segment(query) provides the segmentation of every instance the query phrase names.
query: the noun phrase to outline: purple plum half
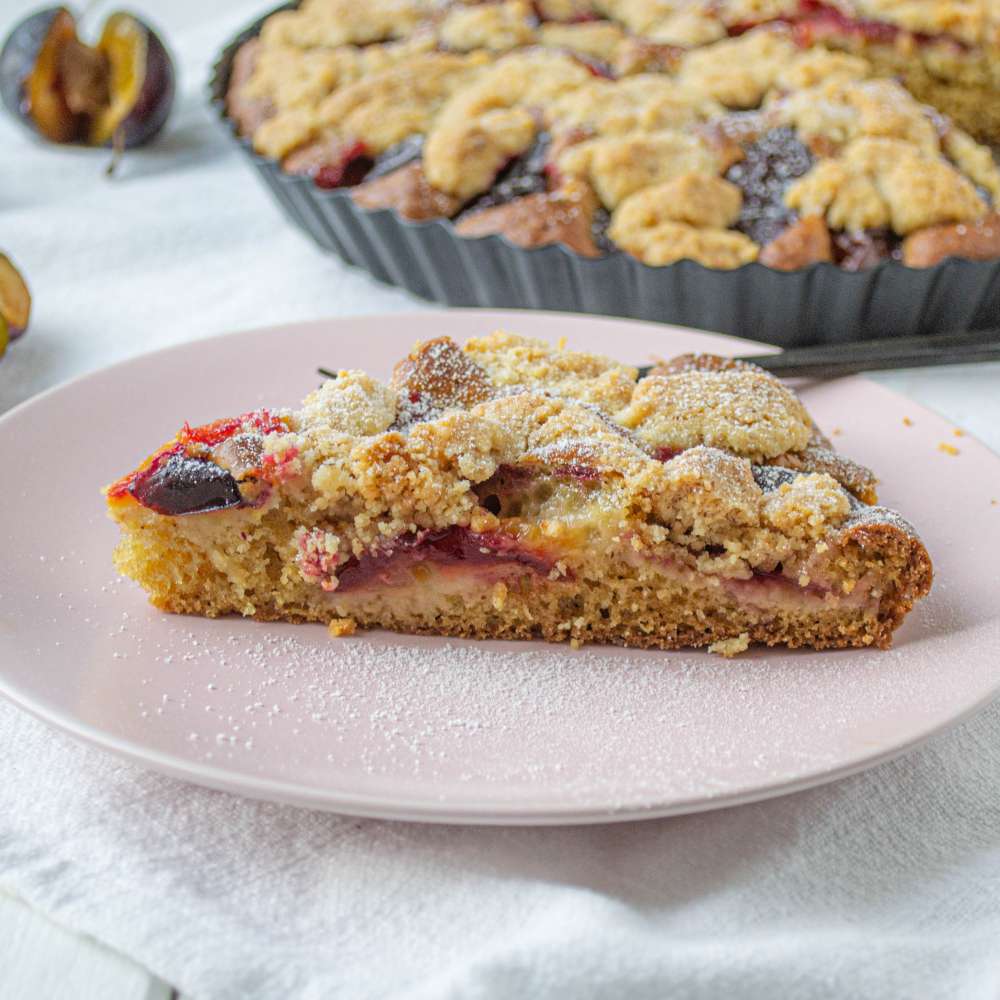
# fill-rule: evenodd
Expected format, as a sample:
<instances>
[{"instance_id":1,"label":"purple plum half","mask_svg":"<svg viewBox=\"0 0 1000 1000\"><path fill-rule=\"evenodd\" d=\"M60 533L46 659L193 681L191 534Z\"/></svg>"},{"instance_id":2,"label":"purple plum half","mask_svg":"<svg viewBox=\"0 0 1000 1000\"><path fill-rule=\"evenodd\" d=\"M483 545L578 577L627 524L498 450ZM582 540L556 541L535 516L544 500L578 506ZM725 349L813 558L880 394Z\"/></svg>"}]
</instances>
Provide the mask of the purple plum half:
<instances>
[{"instance_id":1,"label":"purple plum half","mask_svg":"<svg viewBox=\"0 0 1000 1000\"><path fill-rule=\"evenodd\" d=\"M79 39L74 15L65 7L53 7L34 13L15 27L0 53L0 96L8 110L39 134L52 141L127 148L143 145L154 137L165 124L174 100L175 78L172 60L157 34L134 15L116 12L107 17L96 45L87 45Z\"/></svg>"},{"instance_id":2,"label":"purple plum half","mask_svg":"<svg viewBox=\"0 0 1000 1000\"><path fill-rule=\"evenodd\" d=\"M6 255L0 253L0 318L5 326L8 338L12 340L24 333L29 323L31 304L31 297L25 281L18 270Z\"/></svg>"}]
</instances>

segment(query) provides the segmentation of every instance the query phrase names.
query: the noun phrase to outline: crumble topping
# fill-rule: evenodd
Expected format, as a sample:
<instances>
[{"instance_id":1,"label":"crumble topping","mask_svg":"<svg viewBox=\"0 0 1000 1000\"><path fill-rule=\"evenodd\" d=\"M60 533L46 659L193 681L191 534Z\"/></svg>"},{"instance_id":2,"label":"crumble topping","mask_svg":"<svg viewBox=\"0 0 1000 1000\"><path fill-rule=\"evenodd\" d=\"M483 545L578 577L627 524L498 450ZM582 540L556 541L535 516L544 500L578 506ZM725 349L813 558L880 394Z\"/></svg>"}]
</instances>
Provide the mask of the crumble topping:
<instances>
[{"instance_id":1,"label":"crumble topping","mask_svg":"<svg viewBox=\"0 0 1000 1000\"><path fill-rule=\"evenodd\" d=\"M457 92L443 107L428 135L424 150L425 173L431 185L464 201L488 189L503 165L532 145L538 125L536 117L528 108L577 84L589 74L583 67L566 56L539 51L513 54L502 59L471 84Z\"/></svg>"},{"instance_id":2,"label":"crumble topping","mask_svg":"<svg viewBox=\"0 0 1000 1000\"><path fill-rule=\"evenodd\" d=\"M842 484L808 459L818 438L799 399L776 379L753 366L727 364L721 359L680 359L681 371L637 380L637 370L605 358L500 331L468 342L463 349L445 337L418 345L398 364L388 386L359 371L343 371L308 396L299 411L285 416L252 442L253 430L225 437L198 454L246 473L254 464L268 470L269 481L302 498L313 512L348 516L349 529L303 530L296 539L297 562L304 574L319 579L336 569L337 559L382 537L461 524L489 525L495 513L482 507L474 487L508 469L566 478L565 485L545 500L565 517L568 504L586 522L598 508L609 512L608 531L629 507L676 512L685 495L698 495L678 536L726 535L735 524L761 524L804 538L816 523L833 523L850 508ZM762 484L776 491L786 480L770 482L750 464L780 458L814 474L765 502ZM794 521L799 505L813 520ZM587 483L602 483L602 489L590 497ZM840 500L823 499L821 487Z\"/></svg>"},{"instance_id":3,"label":"crumble topping","mask_svg":"<svg viewBox=\"0 0 1000 1000\"><path fill-rule=\"evenodd\" d=\"M824 215L831 226L838 229L857 230L891 225L893 230L902 235L944 223L975 220L985 214L987 207L970 181L958 173L938 154L925 152L913 144L900 139L867 137L855 140L846 146L841 157L821 161L787 190L785 199L788 206L806 215Z\"/></svg>"},{"instance_id":4,"label":"crumble topping","mask_svg":"<svg viewBox=\"0 0 1000 1000\"><path fill-rule=\"evenodd\" d=\"M708 44L724 38L726 34L725 27L714 15L710 9L700 9L692 7L679 9L651 25L645 33L646 37L656 42L686 47L695 47Z\"/></svg>"},{"instance_id":5,"label":"crumble topping","mask_svg":"<svg viewBox=\"0 0 1000 1000\"><path fill-rule=\"evenodd\" d=\"M823 472L828 474L866 504L874 504L877 500L877 479L872 471L847 457L834 451L827 443L817 443L815 429L813 438L805 448L798 452L786 452L773 458L770 464L800 471Z\"/></svg>"},{"instance_id":6,"label":"crumble topping","mask_svg":"<svg viewBox=\"0 0 1000 1000\"><path fill-rule=\"evenodd\" d=\"M491 381L500 388L521 387L535 387L556 395L565 396L597 405L611 414L625 406L631 398L638 373L634 368L598 355L555 348L543 341L524 337L504 331L498 331L488 336L470 339L462 348L488 375Z\"/></svg>"},{"instance_id":7,"label":"crumble topping","mask_svg":"<svg viewBox=\"0 0 1000 1000\"><path fill-rule=\"evenodd\" d=\"M468 51L481 48L499 52L531 44L536 38L533 9L527 0L506 0L502 2L453 7L446 16L440 28L440 41L448 48L461 51Z\"/></svg>"},{"instance_id":8,"label":"crumble topping","mask_svg":"<svg viewBox=\"0 0 1000 1000\"><path fill-rule=\"evenodd\" d=\"M397 394L364 372L352 370L339 372L336 379L328 380L305 398L301 409L293 420L293 428L310 427L322 427L331 433L359 436L377 434L387 429L395 420L397 405Z\"/></svg>"},{"instance_id":9,"label":"crumble topping","mask_svg":"<svg viewBox=\"0 0 1000 1000\"><path fill-rule=\"evenodd\" d=\"M792 0L569 0L468 3L444 0L310 0L295 10L274 14L235 59L227 108L259 152L327 187L355 184L397 144L426 136L415 162L361 184L355 200L366 208L392 207L410 219L458 216L461 235L501 233L525 248L557 241L588 257L619 248L654 266L690 258L710 267L733 268L757 260L787 270L830 259L849 270L871 265L897 250L896 238L950 224L980 223L1000 197L1000 173L988 149L909 93L894 75L922 94L940 79L962 88L993 72L971 45L1000 45L1000 17L975 0L907 4L894 0L839 0L804 5ZM670 201L659 186L690 173L710 181L744 175L742 214L733 219L732 198L714 189L718 208ZM468 204L504 184L504 173L523 160L533 182L496 198L474 221ZM994 254L994 244L977 233L949 233L948 252L980 259ZM766 133L788 128L789 142L768 147L773 162L758 191L755 144ZM781 168L785 153L798 163L797 142L813 158L807 174ZM793 234L801 216L821 217L832 233L829 245L816 225ZM617 219L609 227L605 215L639 193L648 196ZM971 99L958 95L944 106L978 131L964 111ZM917 266L944 256L924 248L906 261ZM542 140L550 150L544 162L529 159ZM567 178L576 183L572 200L559 196ZM905 143L876 152L873 142ZM785 243L761 252L785 232ZM867 249L851 244L859 231Z\"/></svg>"},{"instance_id":10,"label":"crumble topping","mask_svg":"<svg viewBox=\"0 0 1000 1000\"><path fill-rule=\"evenodd\" d=\"M701 92L679 86L672 78L655 74L641 74L614 81L593 79L557 98L551 105L550 115L560 129L584 128L598 135L609 136L651 132L680 128L700 122L722 113L722 106Z\"/></svg>"},{"instance_id":11,"label":"crumble topping","mask_svg":"<svg viewBox=\"0 0 1000 1000\"><path fill-rule=\"evenodd\" d=\"M862 58L841 52L818 48L807 50L796 55L778 70L773 82L779 92L797 91L837 82L864 79L872 74L872 66Z\"/></svg>"},{"instance_id":12,"label":"crumble topping","mask_svg":"<svg viewBox=\"0 0 1000 1000\"><path fill-rule=\"evenodd\" d=\"M288 45L303 48L334 48L349 44L362 45L387 39L404 37L413 31L433 9L433 0L365 0L364 4L352 0L305 0L297 10L277 12L266 20L260 35L266 45Z\"/></svg>"},{"instance_id":13,"label":"crumble topping","mask_svg":"<svg viewBox=\"0 0 1000 1000\"><path fill-rule=\"evenodd\" d=\"M591 21L578 23L566 23L552 22L542 24L539 29L539 38L543 45L554 48L562 48L598 59L610 65L615 65L623 45L627 43L627 35L617 24L607 21Z\"/></svg>"},{"instance_id":14,"label":"crumble topping","mask_svg":"<svg viewBox=\"0 0 1000 1000\"><path fill-rule=\"evenodd\" d=\"M690 371L669 375L652 375L637 383L630 405L615 417L651 447L681 450L704 444L724 449L759 462L786 452L803 450L809 442L812 431L811 419L799 399L773 376L755 370L728 370L716 372Z\"/></svg>"},{"instance_id":15,"label":"crumble topping","mask_svg":"<svg viewBox=\"0 0 1000 1000\"><path fill-rule=\"evenodd\" d=\"M355 81L363 73L361 50L352 47L303 49L289 45L259 46L255 58L253 72L243 91L244 96L252 100L267 99L279 112L298 107L312 107L332 91Z\"/></svg>"},{"instance_id":16,"label":"crumble topping","mask_svg":"<svg viewBox=\"0 0 1000 1000\"><path fill-rule=\"evenodd\" d=\"M540 17L549 20L567 22L571 22L585 19L599 13L598 0L535 0L535 7Z\"/></svg>"},{"instance_id":17,"label":"crumble topping","mask_svg":"<svg viewBox=\"0 0 1000 1000\"><path fill-rule=\"evenodd\" d=\"M894 81L885 79L857 80L841 80L835 78L783 97L778 97L771 105L771 111L781 122L793 125L807 143L820 143L832 150L859 137L879 137L903 140L925 151L936 151L939 147L939 133L926 109L915 101L903 87Z\"/></svg>"},{"instance_id":18,"label":"crumble topping","mask_svg":"<svg viewBox=\"0 0 1000 1000\"><path fill-rule=\"evenodd\" d=\"M318 121L343 133L361 138L373 152L381 152L410 135L428 131L437 112L452 94L458 93L484 63L484 58L475 54L464 56L434 52L410 57L368 76L329 96L317 108Z\"/></svg>"},{"instance_id":19,"label":"crumble topping","mask_svg":"<svg viewBox=\"0 0 1000 1000\"><path fill-rule=\"evenodd\" d=\"M931 35L946 34L973 46L983 41L986 28L991 20L995 23L995 15L991 18L986 4L978 0L943 0L943 2L917 3L898 0L852 0L853 7L863 16L878 20L883 19L913 32Z\"/></svg>"},{"instance_id":20,"label":"crumble topping","mask_svg":"<svg viewBox=\"0 0 1000 1000\"><path fill-rule=\"evenodd\" d=\"M728 533L734 524L759 523L801 538L820 526L840 520L851 509L846 491L833 476L851 466L837 467L835 454L816 445L817 432L799 399L774 377L753 366L728 364L722 359L679 359L679 371L638 380L636 370L598 355L572 351L501 331L459 347L445 337L418 345L397 366L388 387L359 372L343 372L311 394L288 422L293 430L264 438L265 455L282 455L293 447L300 484L315 511L335 511L364 500L364 509L351 523L356 544L369 544L377 537L490 520L473 487L512 467L569 476L568 484L546 501L565 518L567 503L586 519L589 506L579 493L588 481L603 483L597 507L622 511L636 503L650 510L676 510L681 496L694 493L698 498L677 538ZM750 465L780 458L813 475L784 470Z\"/></svg>"},{"instance_id":21,"label":"crumble topping","mask_svg":"<svg viewBox=\"0 0 1000 1000\"><path fill-rule=\"evenodd\" d=\"M532 115L523 108L488 107L475 117L453 112L444 114L428 138L424 155L426 176L433 186L464 201L488 189L503 165L529 148L535 136L536 122Z\"/></svg>"},{"instance_id":22,"label":"crumble topping","mask_svg":"<svg viewBox=\"0 0 1000 1000\"><path fill-rule=\"evenodd\" d=\"M725 229L738 219L742 202L742 194L739 188L723 179L698 173L685 173L664 183L644 188L627 197L617 208L612 217L612 235L618 242L631 243L641 231L651 229L664 222L682 222L698 228Z\"/></svg>"},{"instance_id":23,"label":"crumble topping","mask_svg":"<svg viewBox=\"0 0 1000 1000\"><path fill-rule=\"evenodd\" d=\"M976 143L967 133L952 125L945 133L941 141L941 148L946 157L958 166L974 182L988 192L995 203L1000 203L1000 167L987 147Z\"/></svg>"},{"instance_id":24,"label":"crumble topping","mask_svg":"<svg viewBox=\"0 0 1000 1000\"><path fill-rule=\"evenodd\" d=\"M566 173L589 180L605 207L613 209L629 195L646 187L690 173L717 174L720 167L716 154L702 138L674 130L665 130L651 133L634 133L623 136L595 138L570 147L559 159L559 168Z\"/></svg>"},{"instance_id":25,"label":"crumble topping","mask_svg":"<svg viewBox=\"0 0 1000 1000\"><path fill-rule=\"evenodd\" d=\"M715 540L733 533L734 528L746 528L761 521L763 493L754 478L750 461L701 444L685 451L662 465L665 492L672 500L667 509L673 509L674 514L670 528L671 535L681 541L694 539Z\"/></svg>"},{"instance_id":26,"label":"crumble topping","mask_svg":"<svg viewBox=\"0 0 1000 1000\"><path fill-rule=\"evenodd\" d=\"M293 537L298 552L296 561L303 579L307 582L317 582L326 592L335 590L339 582L335 571L341 560L341 538L333 532L319 528L311 528L299 527Z\"/></svg>"},{"instance_id":27,"label":"crumble topping","mask_svg":"<svg viewBox=\"0 0 1000 1000\"><path fill-rule=\"evenodd\" d=\"M625 232L613 225L608 232L618 244L648 265L659 266L686 259L694 260L705 266L720 269L733 269L755 260L759 251L758 245L741 233L728 230L700 228L682 223L662 222L648 228Z\"/></svg>"},{"instance_id":28,"label":"crumble topping","mask_svg":"<svg viewBox=\"0 0 1000 1000\"><path fill-rule=\"evenodd\" d=\"M832 477L825 473L812 473L798 476L765 495L764 504L766 521L785 533L817 538L825 533L827 524L845 518L852 508L848 495Z\"/></svg>"},{"instance_id":29,"label":"crumble topping","mask_svg":"<svg viewBox=\"0 0 1000 1000\"><path fill-rule=\"evenodd\" d=\"M796 47L787 32L769 29L753 31L737 38L719 42L691 52L683 60L678 77L681 83L710 96L726 106L737 109L746 109L758 106L767 92L771 89L779 73L796 56Z\"/></svg>"},{"instance_id":30,"label":"crumble topping","mask_svg":"<svg viewBox=\"0 0 1000 1000\"><path fill-rule=\"evenodd\" d=\"M505 94L525 106L541 108L594 78L586 65L568 53L541 47L505 54L483 76L483 88L498 98Z\"/></svg>"}]
</instances>

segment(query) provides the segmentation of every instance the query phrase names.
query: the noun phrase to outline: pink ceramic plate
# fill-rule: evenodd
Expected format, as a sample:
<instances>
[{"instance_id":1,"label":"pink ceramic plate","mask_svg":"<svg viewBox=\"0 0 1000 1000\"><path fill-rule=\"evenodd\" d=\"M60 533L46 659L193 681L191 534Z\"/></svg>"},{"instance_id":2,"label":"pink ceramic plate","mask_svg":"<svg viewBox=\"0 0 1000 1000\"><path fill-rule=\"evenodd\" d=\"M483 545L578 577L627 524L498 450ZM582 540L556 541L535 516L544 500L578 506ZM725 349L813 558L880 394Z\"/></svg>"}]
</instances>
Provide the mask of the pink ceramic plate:
<instances>
[{"instance_id":1,"label":"pink ceramic plate","mask_svg":"<svg viewBox=\"0 0 1000 1000\"><path fill-rule=\"evenodd\" d=\"M29 711L79 737L169 774L237 793L343 812L407 819L493 823L597 822L706 809L788 792L845 775L903 751L985 704L1000 688L1000 614L996 555L1000 550L1000 459L932 414L860 377L806 387L804 395L815 417L845 451L882 472L884 503L898 507L919 527L937 567L935 589L906 622L892 651L793 652L757 650L732 662L701 654L425 639L379 633L332 641L324 628L169 616L149 608L137 586L117 579L110 560L117 531L105 516L99 489L173 435L184 419L197 423L266 404L293 405L316 384L315 366L363 367L383 377L416 339L448 334L461 339L500 326L641 363L652 355L697 350L737 353L747 344L717 336L634 322L549 313L431 312L341 319L247 332L183 345L118 365L42 395L0 419L0 541L0 690ZM942 440L960 446L957 457L937 449Z\"/></svg>"}]
</instances>

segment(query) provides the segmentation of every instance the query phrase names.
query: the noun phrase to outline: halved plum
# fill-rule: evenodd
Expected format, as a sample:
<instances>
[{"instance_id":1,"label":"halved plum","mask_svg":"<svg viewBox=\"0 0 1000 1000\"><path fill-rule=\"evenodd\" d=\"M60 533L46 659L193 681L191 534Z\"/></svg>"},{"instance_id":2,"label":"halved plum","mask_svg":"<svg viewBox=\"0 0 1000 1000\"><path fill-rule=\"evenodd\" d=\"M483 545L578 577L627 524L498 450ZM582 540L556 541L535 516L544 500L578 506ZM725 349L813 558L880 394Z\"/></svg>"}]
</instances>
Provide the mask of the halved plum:
<instances>
[{"instance_id":1,"label":"halved plum","mask_svg":"<svg viewBox=\"0 0 1000 1000\"><path fill-rule=\"evenodd\" d=\"M113 145L121 149L143 145L159 132L168 117L175 96L174 68L169 55L155 32L132 14L114 13L107 18L96 45L90 46L79 40L75 16L65 7L52 7L34 13L15 27L0 52L0 96L10 112L45 138L59 143L76 142L94 146Z\"/></svg>"},{"instance_id":2,"label":"halved plum","mask_svg":"<svg viewBox=\"0 0 1000 1000\"><path fill-rule=\"evenodd\" d=\"M8 110L50 140L60 142L72 141L76 130L76 123L56 83L58 76L58 53L63 44L76 36L72 17L64 8L54 7L36 12L16 26L0 51L0 96Z\"/></svg>"},{"instance_id":3,"label":"halved plum","mask_svg":"<svg viewBox=\"0 0 1000 1000\"><path fill-rule=\"evenodd\" d=\"M197 513L205 513L244 505L244 500L237 482L231 473L209 459L188 456L181 450L172 450L160 456L134 480L128 490L142 505L160 514L172 516Z\"/></svg>"},{"instance_id":4,"label":"halved plum","mask_svg":"<svg viewBox=\"0 0 1000 1000\"><path fill-rule=\"evenodd\" d=\"M18 270L7 256L0 252L0 319L3 323L4 333L0 338L6 341L15 339L26 331L30 317L31 297L27 285ZM0 349L1 357L4 349Z\"/></svg>"}]
</instances>

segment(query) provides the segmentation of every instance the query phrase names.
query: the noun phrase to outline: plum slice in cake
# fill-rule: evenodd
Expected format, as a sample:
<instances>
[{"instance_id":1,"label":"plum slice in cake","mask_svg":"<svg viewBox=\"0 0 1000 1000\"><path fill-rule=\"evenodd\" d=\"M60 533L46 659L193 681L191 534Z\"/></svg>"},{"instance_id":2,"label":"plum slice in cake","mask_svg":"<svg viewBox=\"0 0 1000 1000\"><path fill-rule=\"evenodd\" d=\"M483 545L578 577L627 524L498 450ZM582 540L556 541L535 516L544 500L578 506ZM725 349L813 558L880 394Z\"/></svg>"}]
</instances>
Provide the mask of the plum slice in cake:
<instances>
[{"instance_id":1,"label":"plum slice in cake","mask_svg":"<svg viewBox=\"0 0 1000 1000\"><path fill-rule=\"evenodd\" d=\"M334 623L342 631L358 627L476 638L533 638L665 648L708 646L729 654L752 642L816 647L887 646L908 611L931 587L931 562L914 529L897 514L876 505L872 473L834 453L793 391L762 370L713 357L687 356L663 364L643 380L627 365L500 332L459 345L445 338L418 344L385 385L360 371L344 371L309 395L299 411L258 411L198 428L188 427L106 491L109 510L122 529L115 561L163 610L212 616L234 613L261 619Z\"/></svg>"}]
</instances>

